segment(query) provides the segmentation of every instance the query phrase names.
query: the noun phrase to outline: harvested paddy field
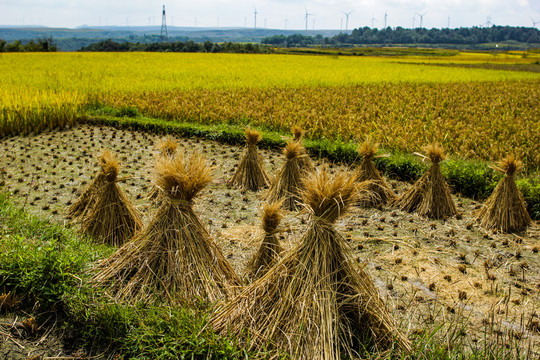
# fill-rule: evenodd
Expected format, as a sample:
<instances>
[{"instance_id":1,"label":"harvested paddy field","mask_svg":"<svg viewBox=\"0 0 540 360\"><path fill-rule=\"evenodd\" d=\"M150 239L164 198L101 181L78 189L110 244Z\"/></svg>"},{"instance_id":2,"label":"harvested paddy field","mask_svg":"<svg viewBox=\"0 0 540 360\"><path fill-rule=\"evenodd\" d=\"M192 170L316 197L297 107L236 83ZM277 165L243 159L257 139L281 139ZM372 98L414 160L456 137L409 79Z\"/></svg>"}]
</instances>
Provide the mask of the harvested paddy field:
<instances>
[{"instance_id":1,"label":"harvested paddy field","mask_svg":"<svg viewBox=\"0 0 540 360\"><path fill-rule=\"evenodd\" d=\"M443 221L429 219L394 209L364 209L356 207L335 224L345 238L355 259L365 266L400 327L411 339L442 326L435 336L449 336L444 329L460 329L461 333L450 337L462 339L470 348L483 348L494 343L513 344L524 351L531 349L533 358L540 355L540 230L537 223L521 234L498 234L479 228L472 214L481 207L481 203L453 194L460 216ZM124 178L119 184L142 215L146 225L157 207L148 197L153 188L153 166L157 153L154 145L161 137L153 134L82 125L67 131L42 133L36 136L7 138L0 145L0 180L16 204L41 218L76 228L66 217L67 209L98 172L97 157L105 148L117 154L121 164L119 178ZM238 274L242 276L250 258L257 251L262 234L259 215L262 209L262 193L245 192L228 186L227 182L233 175L244 149L206 140L177 138L181 151L203 153L213 167L213 180L195 201L194 209ZM291 248L305 232L309 217L306 212L286 212L279 230L279 238L284 248ZM281 151L260 150L267 173L276 175L284 161ZM411 184L390 180L390 186L400 195ZM342 165L328 164L331 173L346 170ZM317 160L314 165L321 166L322 162Z\"/></svg>"}]
</instances>

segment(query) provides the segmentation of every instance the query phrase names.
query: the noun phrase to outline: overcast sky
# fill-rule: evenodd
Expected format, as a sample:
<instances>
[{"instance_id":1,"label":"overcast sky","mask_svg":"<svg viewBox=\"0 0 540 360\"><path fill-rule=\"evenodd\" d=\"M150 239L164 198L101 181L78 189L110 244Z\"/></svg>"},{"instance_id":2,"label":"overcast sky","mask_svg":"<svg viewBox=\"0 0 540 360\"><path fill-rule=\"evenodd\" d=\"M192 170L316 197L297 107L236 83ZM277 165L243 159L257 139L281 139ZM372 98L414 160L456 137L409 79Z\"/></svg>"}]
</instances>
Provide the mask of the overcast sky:
<instances>
[{"instance_id":1,"label":"overcast sky","mask_svg":"<svg viewBox=\"0 0 540 360\"><path fill-rule=\"evenodd\" d=\"M75 27L83 25L98 26L110 25L128 26L161 25L161 7L165 4L167 15L167 24L176 26L221 27L254 27L254 10L257 10L257 28L306 29L305 12L312 14L308 16L308 29L346 29L346 16L343 12L350 12L348 29L366 26L382 28L385 24L385 13L387 13L386 26L418 27L422 18L418 15L423 13L422 26L426 28L465 27L489 25L489 24L533 27L533 21L538 22L536 26L540 29L540 0L349 0L198 0L192 1L166 0L0 0L0 25L43 25L51 27Z\"/></svg>"}]
</instances>

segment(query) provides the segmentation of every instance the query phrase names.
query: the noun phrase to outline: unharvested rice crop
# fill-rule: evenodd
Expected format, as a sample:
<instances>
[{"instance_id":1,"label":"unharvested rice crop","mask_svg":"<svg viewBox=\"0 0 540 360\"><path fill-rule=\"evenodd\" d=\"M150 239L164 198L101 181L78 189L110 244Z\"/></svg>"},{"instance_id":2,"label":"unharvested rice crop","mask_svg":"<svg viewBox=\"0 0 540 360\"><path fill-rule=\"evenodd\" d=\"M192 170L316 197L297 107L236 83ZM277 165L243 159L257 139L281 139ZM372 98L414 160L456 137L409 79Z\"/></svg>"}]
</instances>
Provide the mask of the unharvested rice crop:
<instances>
[{"instance_id":1,"label":"unharvested rice crop","mask_svg":"<svg viewBox=\"0 0 540 360\"><path fill-rule=\"evenodd\" d=\"M53 54L4 54L0 63L0 136L34 132L69 125L90 108L111 107L134 107L147 116L183 121L244 124L286 130L297 124L307 130L307 137L325 137L330 139L359 140L367 133L383 147L408 151L418 150L423 143L438 142L451 154L472 158L496 160L512 152L524 162L526 170L537 169L540 161L540 109L537 105L540 93L540 74L533 72L440 66L454 64L533 64L536 59L516 53L497 55L466 53L454 57L429 59L420 57L398 58L218 54L92 53L78 54L57 53Z\"/></svg>"}]
</instances>

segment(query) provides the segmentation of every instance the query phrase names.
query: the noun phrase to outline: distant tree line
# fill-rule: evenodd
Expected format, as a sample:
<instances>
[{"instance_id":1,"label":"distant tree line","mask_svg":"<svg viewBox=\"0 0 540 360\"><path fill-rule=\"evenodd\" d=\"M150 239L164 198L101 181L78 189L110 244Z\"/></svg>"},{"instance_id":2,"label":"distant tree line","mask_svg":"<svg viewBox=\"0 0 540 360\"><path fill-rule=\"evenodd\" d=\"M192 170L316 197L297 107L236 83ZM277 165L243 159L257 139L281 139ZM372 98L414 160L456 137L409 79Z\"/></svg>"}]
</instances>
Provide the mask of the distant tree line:
<instances>
[{"instance_id":1,"label":"distant tree line","mask_svg":"<svg viewBox=\"0 0 540 360\"><path fill-rule=\"evenodd\" d=\"M6 40L0 39L0 52L57 52L58 48L51 36L47 38L45 38L34 40L29 40L27 43L23 44L20 40L16 40L8 44Z\"/></svg>"},{"instance_id":2,"label":"distant tree line","mask_svg":"<svg viewBox=\"0 0 540 360\"><path fill-rule=\"evenodd\" d=\"M198 43L191 40L185 41L143 43L117 42L110 39L83 47L78 51L100 52L98 51L113 52L126 52L130 51L153 52L191 52L214 53L269 53L270 49L266 46L258 44L248 43L234 43L232 42L218 43L207 41L203 43Z\"/></svg>"},{"instance_id":3,"label":"distant tree line","mask_svg":"<svg viewBox=\"0 0 540 360\"><path fill-rule=\"evenodd\" d=\"M302 47L312 45L332 45L337 46L341 45L398 44L442 44L465 45L474 45L512 41L521 43L534 44L540 43L540 31L535 28L525 27L494 26L484 28L478 27L450 29L427 29L423 28L407 29L401 27L380 29L367 27L354 29L351 34L342 33L329 38L318 35L314 37L297 34L287 36L279 35L263 38L260 43L268 45L292 47Z\"/></svg>"}]
</instances>

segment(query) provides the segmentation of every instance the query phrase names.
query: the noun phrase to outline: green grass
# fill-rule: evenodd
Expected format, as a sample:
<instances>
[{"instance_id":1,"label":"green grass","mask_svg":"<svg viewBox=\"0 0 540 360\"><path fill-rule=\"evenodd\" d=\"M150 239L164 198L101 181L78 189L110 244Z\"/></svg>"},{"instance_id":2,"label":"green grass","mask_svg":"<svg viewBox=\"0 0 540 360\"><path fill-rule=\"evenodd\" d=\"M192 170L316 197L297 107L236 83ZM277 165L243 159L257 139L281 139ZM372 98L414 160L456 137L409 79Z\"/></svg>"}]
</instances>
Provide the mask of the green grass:
<instances>
[{"instance_id":1,"label":"green grass","mask_svg":"<svg viewBox=\"0 0 540 360\"><path fill-rule=\"evenodd\" d=\"M246 359L254 355L237 346L236 341L218 336L206 326L207 308L200 311L190 309L161 307L151 308L140 308L118 304L89 284L92 263L111 254L114 249L104 245L93 244L90 239L80 235L69 229L43 221L12 205L7 194L0 193L0 280L0 289L2 293L13 292L20 301L18 311L28 313L39 309L39 314L35 316L38 324L42 323L51 312L55 313L66 336L65 340L72 346L85 347L88 352L96 354L105 351L111 354L120 354L126 359L177 359L181 358L196 359Z\"/></svg>"}]
</instances>

